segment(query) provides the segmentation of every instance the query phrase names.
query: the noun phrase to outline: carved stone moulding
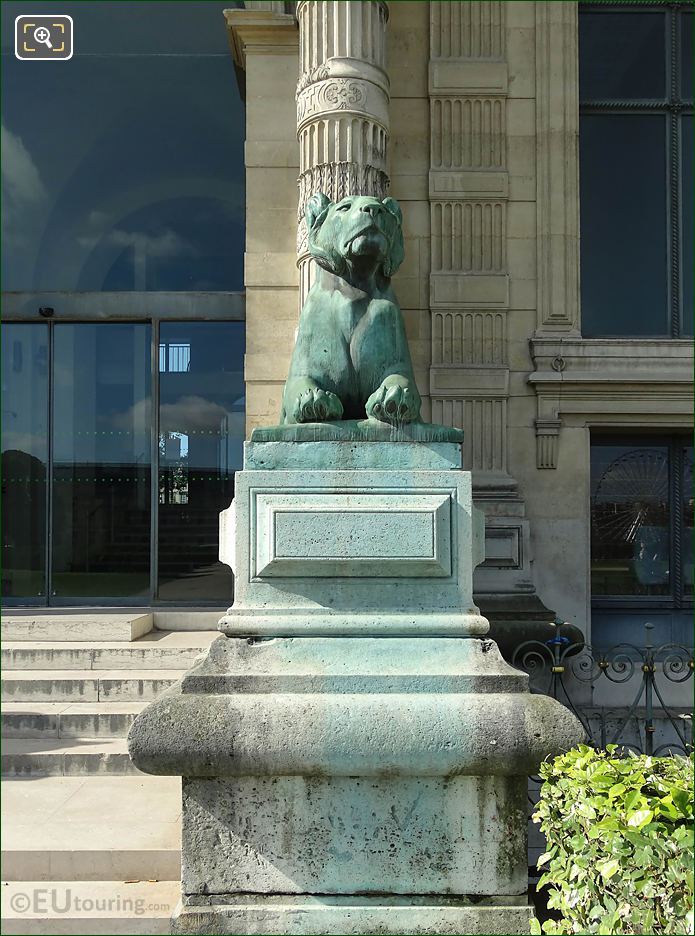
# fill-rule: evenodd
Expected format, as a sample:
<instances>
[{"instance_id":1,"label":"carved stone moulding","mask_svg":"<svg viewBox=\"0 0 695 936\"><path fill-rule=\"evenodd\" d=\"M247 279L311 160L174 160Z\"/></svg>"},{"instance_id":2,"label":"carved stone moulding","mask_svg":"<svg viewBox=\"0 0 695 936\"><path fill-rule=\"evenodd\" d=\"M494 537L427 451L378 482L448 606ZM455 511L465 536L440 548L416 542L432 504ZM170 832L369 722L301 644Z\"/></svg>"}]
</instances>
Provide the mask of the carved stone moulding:
<instances>
[{"instance_id":1,"label":"carved stone moulding","mask_svg":"<svg viewBox=\"0 0 695 936\"><path fill-rule=\"evenodd\" d=\"M336 57L328 60L323 64L300 74L296 91L296 97L313 83L334 78L356 79L370 82L383 90L388 94L390 89L390 83L387 73L382 69L370 63L355 59L342 58Z\"/></svg>"},{"instance_id":2,"label":"carved stone moulding","mask_svg":"<svg viewBox=\"0 0 695 936\"><path fill-rule=\"evenodd\" d=\"M486 398L437 397L431 396L432 418L440 424L464 428L464 464L467 470L507 474L507 402L506 397Z\"/></svg>"},{"instance_id":3,"label":"carved stone moulding","mask_svg":"<svg viewBox=\"0 0 695 936\"><path fill-rule=\"evenodd\" d=\"M555 469L557 465L558 441L562 423L560 419L535 419L536 437L536 468L541 469Z\"/></svg>"},{"instance_id":4,"label":"carved stone moulding","mask_svg":"<svg viewBox=\"0 0 695 936\"><path fill-rule=\"evenodd\" d=\"M432 273L489 273L502 274L506 272L506 205L505 201L483 200L452 200L431 202L431 247Z\"/></svg>"},{"instance_id":5,"label":"carved stone moulding","mask_svg":"<svg viewBox=\"0 0 695 936\"><path fill-rule=\"evenodd\" d=\"M432 59L502 59L505 53L504 32L504 3L499 0L481 0L475 3L430 3L430 53Z\"/></svg>"},{"instance_id":6,"label":"carved stone moulding","mask_svg":"<svg viewBox=\"0 0 695 936\"><path fill-rule=\"evenodd\" d=\"M320 117L305 125L298 135L300 146L300 172L304 172L319 164L349 162L370 165L386 172L388 130L369 116L358 116L347 112L335 116Z\"/></svg>"},{"instance_id":7,"label":"carved stone moulding","mask_svg":"<svg viewBox=\"0 0 695 936\"><path fill-rule=\"evenodd\" d=\"M431 168L449 170L472 169L504 169L506 162L506 147L505 143L506 125L506 100L504 96L489 96L485 97L463 95L454 97L431 97Z\"/></svg>"},{"instance_id":8,"label":"carved stone moulding","mask_svg":"<svg viewBox=\"0 0 695 936\"><path fill-rule=\"evenodd\" d=\"M367 116L387 130L389 126L388 108L389 98L386 90L368 81L355 78L332 77L309 85L297 95L297 118L298 134L302 130L305 124L315 119L324 119L329 116L336 116L345 113Z\"/></svg>"},{"instance_id":9,"label":"carved stone moulding","mask_svg":"<svg viewBox=\"0 0 695 936\"><path fill-rule=\"evenodd\" d=\"M432 311L432 327L431 331L432 351L432 365L467 365L506 364L507 358L507 326L505 310L478 311L474 310L443 309Z\"/></svg>"},{"instance_id":10,"label":"carved stone moulding","mask_svg":"<svg viewBox=\"0 0 695 936\"><path fill-rule=\"evenodd\" d=\"M296 13L300 28L300 70L303 75L319 68L332 58L352 58L385 69L385 25L388 19L388 5L380 0L369 0L357 3L337 3L312 0L297 3Z\"/></svg>"}]
</instances>

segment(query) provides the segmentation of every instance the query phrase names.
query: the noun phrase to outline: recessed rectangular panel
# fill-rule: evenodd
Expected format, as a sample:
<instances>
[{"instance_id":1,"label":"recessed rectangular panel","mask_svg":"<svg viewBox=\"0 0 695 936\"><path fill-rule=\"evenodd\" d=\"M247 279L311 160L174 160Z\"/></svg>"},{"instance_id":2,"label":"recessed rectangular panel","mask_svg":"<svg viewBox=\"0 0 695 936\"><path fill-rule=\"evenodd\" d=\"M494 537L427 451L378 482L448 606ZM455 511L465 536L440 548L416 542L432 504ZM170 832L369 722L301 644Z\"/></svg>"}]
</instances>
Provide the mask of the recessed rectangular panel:
<instances>
[{"instance_id":1,"label":"recessed rectangular panel","mask_svg":"<svg viewBox=\"0 0 695 936\"><path fill-rule=\"evenodd\" d=\"M509 278L507 274L489 274L438 272L430 275L430 302L433 307L473 308L506 307L509 302Z\"/></svg>"},{"instance_id":2,"label":"recessed rectangular panel","mask_svg":"<svg viewBox=\"0 0 695 936\"><path fill-rule=\"evenodd\" d=\"M355 494L333 493L285 495L279 492L258 492L256 496L256 563L255 576L260 577L410 577L414 576L447 577L451 575L451 516L449 495L393 493Z\"/></svg>"}]
</instances>

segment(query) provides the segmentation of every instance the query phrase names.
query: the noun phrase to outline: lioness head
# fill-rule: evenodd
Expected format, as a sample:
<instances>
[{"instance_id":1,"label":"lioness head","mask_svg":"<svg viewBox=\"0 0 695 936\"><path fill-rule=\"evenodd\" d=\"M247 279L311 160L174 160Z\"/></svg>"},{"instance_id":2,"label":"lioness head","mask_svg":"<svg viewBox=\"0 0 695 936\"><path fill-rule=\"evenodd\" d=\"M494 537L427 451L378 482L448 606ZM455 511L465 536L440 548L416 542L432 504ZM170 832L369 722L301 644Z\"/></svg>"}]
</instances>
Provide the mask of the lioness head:
<instances>
[{"instance_id":1,"label":"lioness head","mask_svg":"<svg viewBox=\"0 0 695 936\"><path fill-rule=\"evenodd\" d=\"M404 250L402 230L402 215L399 205L393 198L387 197L382 201L370 196L348 196L336 204L332 202L322 193L316 193L307 204L305 214L307 224L309 251L320 266L343 278L355 264L373 264L380 276L387 281L396 271L404 259Z\"/></svg>"}]
</instances>

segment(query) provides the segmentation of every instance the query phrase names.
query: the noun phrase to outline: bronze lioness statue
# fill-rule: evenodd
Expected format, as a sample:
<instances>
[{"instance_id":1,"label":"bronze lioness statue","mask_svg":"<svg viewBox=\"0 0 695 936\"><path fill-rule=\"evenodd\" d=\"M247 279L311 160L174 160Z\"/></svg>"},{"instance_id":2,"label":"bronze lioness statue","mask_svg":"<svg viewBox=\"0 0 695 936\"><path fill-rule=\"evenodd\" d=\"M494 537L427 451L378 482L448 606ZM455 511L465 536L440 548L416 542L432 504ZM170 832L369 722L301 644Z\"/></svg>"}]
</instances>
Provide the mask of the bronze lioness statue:
<instances>
[{"instance_id":1,"label":"bronze lioness statue","mask_svg":"<svg viewBox=\"0 0 695 936\"><path fill-rule=\"evenodd\" d=\"M283 397L281 423L286 424L369 418L392 424L419 422L421 401L416 385L402 315L389 281L404 259L401 209L393 197L381 200L368 196L348 196L336 204L319 192L310 199L305 210L309 251L320 267L301 312L298 333Z\"/></svg>"}]
</instances>

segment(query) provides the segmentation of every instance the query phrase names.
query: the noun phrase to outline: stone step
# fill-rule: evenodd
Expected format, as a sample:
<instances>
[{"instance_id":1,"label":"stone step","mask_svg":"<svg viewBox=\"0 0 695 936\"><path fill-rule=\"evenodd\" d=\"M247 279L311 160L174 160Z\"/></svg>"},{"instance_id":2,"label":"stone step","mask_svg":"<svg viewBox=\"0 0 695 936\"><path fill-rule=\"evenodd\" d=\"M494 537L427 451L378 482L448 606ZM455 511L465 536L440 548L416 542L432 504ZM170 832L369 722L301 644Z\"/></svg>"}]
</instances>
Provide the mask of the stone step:
<instances>
[{"instance_id":1,"label":"stone step","mask_svg":"<svg viewBox=\"0 0 695 936\"><path fill-rule=\"evenodd\" d=\"M34 670L117 670L142 669L147 670L170 669L179 670L189 668L219 634L217 631L177 632L152 631L132 643L72 641L54 643L47 641L4 641L2 648L2 667L3 671Z\"/></svg>"},{"instance_id":2,"label":"stone step","mask_svg":"<svg viewBox=\"0 0 695 936\"><path fill-rule=\"evenodd\" d=\"M10 881L110 881L151 880L170 881L180 879L180 840L181 784L178 777L157 777L138 774L132 776L46 777L2 781L3 821L1 828L3 878Z\"/></svg>"},{"instance_id":3,"label":"stone step","mask_svg":"<svg viewBox=\"0 0 695 936\"><path fill-rule=\"evenodd\" d=\"M4 704L0 714L1 732L3 738L54 738L125 738L133 720L146 703L142 702L52 703L12 702Z\"/></svg>"},{"instance_id":4,"label":"stone step","mask_svg":"<svg viewBox=\"0 0 695 936\"><path fill-rule=\"evenodd\" d=\"M8 936L30 936L49 933L53 936L91 934L109 934L115 936L122 934L165 934L170 932L170 919L179 898L181 884L177 881L135 881L127 883L119 881L13 881L2 883L2 910L1 931Z\"/></svg>"},{"instance_id":5,"label":"stone step","mask_svg":"<svg viewBox=\"0 0 695 936\"><path fill-rule=\"evenodd\" d=\"M106 701L116 702L151 701L171 686L185 674L185 670L38 670L5 672L2 678L2 702L87 702L92 703Z\"/></svg>"},{"instance_id":6,"label":"stone step","mask_svg":"<svg viewBox=\"0 0 695 936\"><path fill-rule=\"evenodd\" d=\"M126 738L78 738L50 739L3 738L0 762L3 777L23 778L49 776L82 777L95 774L119 776L139 773L129 758ZM98 824L99 819L95 815L94 820Z\"/></svg>"},{"instance_id":7,"label":"stone step","mask_svg":"<svg viewBox=\"0 0 695 936\"><path fill-rule=\"evenodd\" d=\"M0 625L0 635L3 640L16 641L40 641L45 642L106 640L110 642L118 642L135 640L150 631L153 626L153 616L151 612L121 613L114 612L64 613L31 610L26 612L13 612L3 615Z\"/></svg>"}]
</instances>

